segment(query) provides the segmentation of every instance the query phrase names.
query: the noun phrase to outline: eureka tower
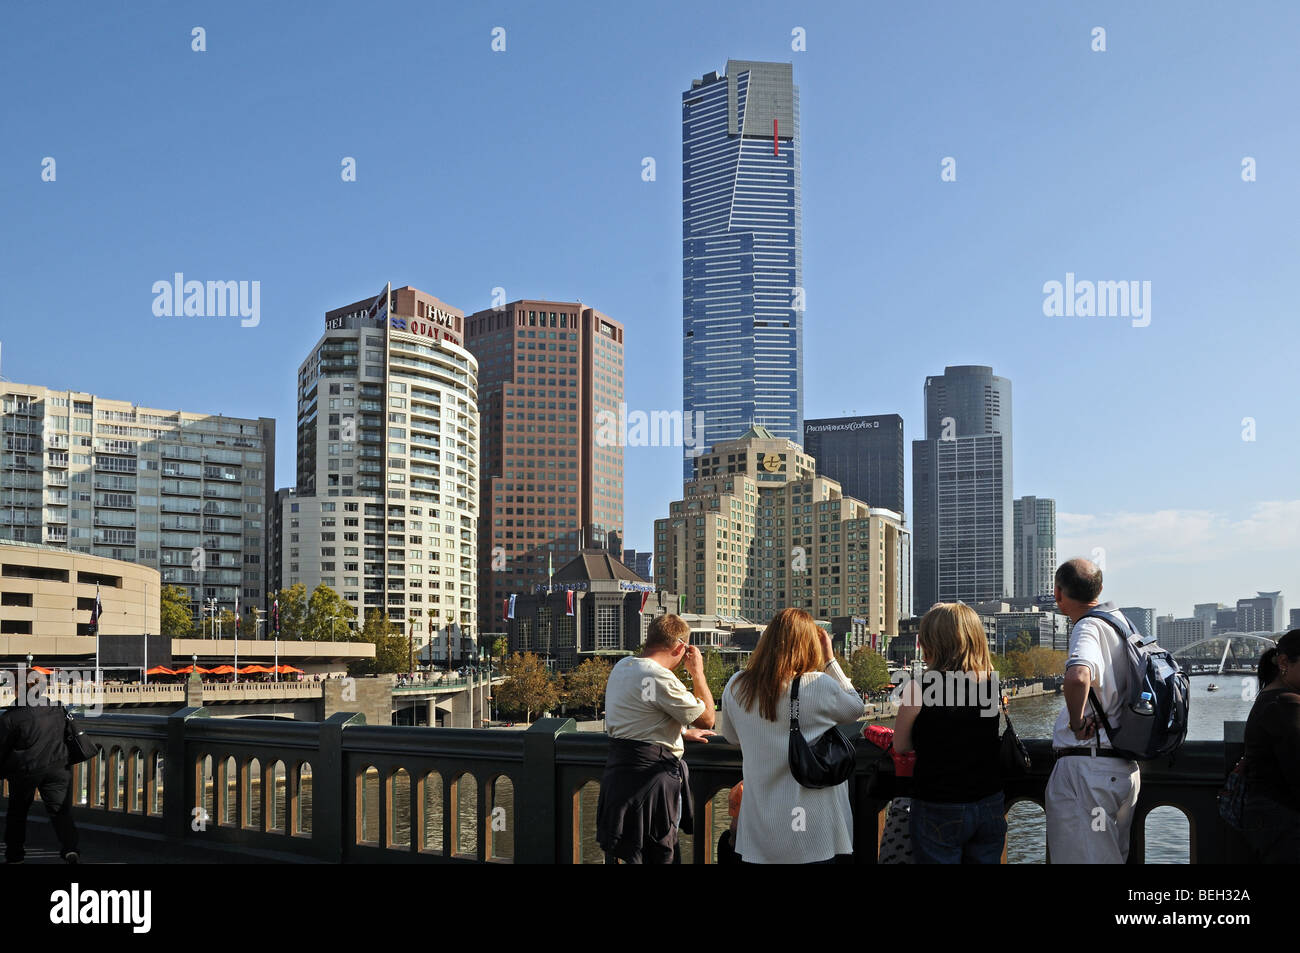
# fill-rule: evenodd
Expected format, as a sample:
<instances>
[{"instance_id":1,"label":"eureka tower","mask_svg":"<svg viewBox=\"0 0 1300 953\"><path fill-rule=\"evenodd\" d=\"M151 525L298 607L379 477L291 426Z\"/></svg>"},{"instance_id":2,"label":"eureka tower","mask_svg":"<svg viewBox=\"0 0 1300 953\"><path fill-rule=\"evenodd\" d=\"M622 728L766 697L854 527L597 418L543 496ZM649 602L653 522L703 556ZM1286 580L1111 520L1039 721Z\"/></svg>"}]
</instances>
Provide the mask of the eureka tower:
<instances>
[{"instance_id":1,"label":"eureka tower","mask_svg":"<svg viewBox=\"0 0 1300 953\"><path fill-rule=\"evenodd\" d=\"M803 313L799 104L791 64L728 60L724 76L713 71L694 81L682 97L683 161L683 407L686 422L702 421L703 434L694 434L695 451L739 437L755 424L765 426L774 436L802 441L802 325ZM694 453L688 449L684 463L684 479L692 480Z\"/></svg>"}]
</instances>

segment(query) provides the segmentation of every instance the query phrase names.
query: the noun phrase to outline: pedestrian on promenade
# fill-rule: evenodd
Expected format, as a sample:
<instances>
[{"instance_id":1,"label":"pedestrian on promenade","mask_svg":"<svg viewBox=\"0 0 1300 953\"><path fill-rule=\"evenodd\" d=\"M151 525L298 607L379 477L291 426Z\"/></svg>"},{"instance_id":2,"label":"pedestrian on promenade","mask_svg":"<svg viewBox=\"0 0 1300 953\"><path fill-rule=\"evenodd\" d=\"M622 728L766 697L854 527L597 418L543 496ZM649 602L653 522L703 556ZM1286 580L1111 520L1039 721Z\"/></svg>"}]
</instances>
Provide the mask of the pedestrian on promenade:
<instances>
[{"instance_id":1,"label":"pedestrian on promenade","mask_svg":"<svg viewBox=\"0 0 1300 953\"><path fill-rule=\"evenodd\" d=\"M67 721L66 711L42 693L43 677L31 674L27 680L27 693L22 702L0 714L0 776L9 782L5 832L6 863L23 863L28 815L38 789L61 848L61 855L67 863L79 863L78 834L72 817L73 789L65 732Z\"/></svg>"},{"instance_id":2,"label":"pedestrian on promenade","mask_svg":"<svg viewBox=\"0 0 1300 953\"><path fill-rule=\"evenodd\" d=\"M803 788L790 770L791 684L799 678L799 729L810 745L835 726L860 720L866 709L862 698L836 662L829 635L803 610L788 607L772 617L745 668L730 679L723 693L720 733L742 748L744 789L735 848L744 863L832 863L838 855L852 854L852 812L847 781L825 788Z\"/></svg>"},{"instance_id":3,"label":"pedestrian on promenade","mask_svg":"<svg viewBox=\"0 0 1300 953\"><path fill-rule=\"evenodd\" d=\"M1057 757L1045 791L1047 845L1051 863L1123 864L1127 859L1131 824L1140 789L1140 774L1137 762L1116 756L1091 706L1099 703L1111 726L1119 723L1124 700L1129 697L1129 669L1119 635L1104 620L1083 617L1091 611L1103 611L1127 623L1113 602L1097 603L1102 589L1102 571L1086 559L1071 559L1056 570L1054 591L1056 603L1072 622L1063 687L1065 705L1058 716L1053 736L1053 747Z\"/></svg>"},{"instance_id":4,"label":"pedestrian on promenade","mask_svg":"<svg viewBox=\"0 0 1300 953\"><path fill-rule=\"evenodd\" d=\"M624 658L613 667L608 678L605 703L609 751L597 805L597 839L609 862L648 863L680 863L679 829L691 833L692 806L683 740L706 741L715 720L715 704L704 674L700 650L688 644L690 628L682 618L672 614L656 617L648 628L644 650L641 656ZM672 670L684 663L693 683L689 692Z\"/></svg>"},{"instance_id":5,"label":"pedestrian on promenade","mask_svg":"<svg viewBox=\"0 0 1300 953\"><path fill-rule=\"evenodd\" d=\"M915 863L921 864L1000 864L1007 830L999 756L999 698L986 634L975 611L962 603L940 603L928 610L919 626L919 644L927 668L920 679L909 680L903 687L893 741L896 753L916 752L909 828Z\"/></svg>"},{"instance_id":6,"label":"pedestrian on promenade","mask_svg":"<svg viewBox=\"0 0 1300 953\"><path fill-rule=\"evenodd\" d=\"M1278 639L1277 645L1264 653L1258 665L1259 693L1255 699L1245 727L1246 801L1242 815L1243 835L1261 863L1300 863L1300 629L1293 629Z\"/></svg>"}]
</instances>

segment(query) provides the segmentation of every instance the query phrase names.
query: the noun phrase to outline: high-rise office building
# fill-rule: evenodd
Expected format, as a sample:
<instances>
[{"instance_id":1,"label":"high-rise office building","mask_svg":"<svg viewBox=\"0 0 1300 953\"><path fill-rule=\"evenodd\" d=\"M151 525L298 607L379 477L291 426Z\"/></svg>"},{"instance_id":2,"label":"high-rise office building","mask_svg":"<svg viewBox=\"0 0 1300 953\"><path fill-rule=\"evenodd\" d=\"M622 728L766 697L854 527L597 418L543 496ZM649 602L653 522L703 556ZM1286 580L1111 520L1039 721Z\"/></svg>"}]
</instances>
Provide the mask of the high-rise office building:
<instances>
[{"instance_id":1,"label":"high-rise office building","mask_svg":"<svg viewBox=\"0 0 1300 953\"><path fill-rule=\"evenodd\" d=\"M902 417L887 415L813 419L804 421L803 444L805 452L816 460L819 473L838 482L845 496L864 501L874 507L881 507L904 515L904 431Z\"/></svg>"},{"instance_id":2,"label":"high-rise office building","mask_svg":"<svg viewBox=\"0 0 1300 953\"><path fill-rule=\"evenodd\" d=\"M1144 638L1157 638L1155 609L1136 607L1123 607L1119 610L1132 624Z\"/></svg>"},{"instance_id":3,"label":"high-rise office building","mask_svg":"<svg viewBox=\"0 0 1300 953\"><path fill-rule=\"evenodd\" d=\"M702 415L704 434L698 435L696 449L738 437L756 423L780 437L802 441L802 340L803 306L799 101L791 64L729 60L723 75L710 71L682 94L683 184L683 408L690 423ZM683 479L693 480L692 449L687 449Z\"/></svg>"},{"instance_id":4,"label":"high-rise office building","mask_svg":"<svg viewBox=\"0 0 1300 953\"><path fill-rule=\"evenodd\" d=\"M483 527L479 540L480 625L485 632L499 628L505 599L548 584L549 574L575 559L583 548L594 547L622 556L624 435L616 422L627 419L621 408L624 392L624 327L619 323L581 302L522 300L468 316L466 344L479 359Z\"/></svg>"},{"instance_id":5,"label":"high-rise office building","mask_svg":"<svg viewBox=\"0 0 1300 953\"><path fill-rule=\"evenodd\" d=\"M1217 610L1215 615L1214 628L1216 632L1226 633L1238 631L1238 616L1236 608L1222 608Z\"/></svg>"},{"instance_id":6,"label":"high-rise office building","mask_svg":"<svg viewBox=\"0 0 1300 953\"><path fill-rule=\"evenodd\" d=\"M964 601L970 604L1005 598L1013 594L1014 556L1011 381L994 375L988 366L949 366L942 375L927 377L925 387L926 423L925 439L913 441L914 613L921 615L936 602Z\"/></svg>"},{"instance_id":7,"label":"high-rise office building","mask_svg":"<svg viewBox=\"0 0 1300 953\"><path fill-rule=\"evenodd\" d=\"M866 620L860 627L882 647L898 630L901 561L907 532L898 514L842 495L838 483L816 473L815 461L795 443L756 426L740 438L715 444L709 454L700 458L699 477L685 486L684 499L671 503L669 518L655 520L654 580L659 589L680 593L688 612L764 621L784 607L800 607L818 619L855 618Z\"/></svg>"},{"instance_id":8,"label":"high-rise office building","mask_svg":"<svg viewBox=\"0 0 1300 953\"><path fill-rule=\"evenodd\" d=\"M1173 652L1211 636L1211 623L1204 619L1195 617L1179 619L1169 616L1158 619L1158 642L1162 649Z\"/></svg>"},{"instance_id":9,"label":"high-rise office building","mask_svg":"<svg viewBox=\"0 0 1300 953\"><path fill-rule=\"evenodd\" d=\"M1206 623L1206 633L1207 637L1213 633L1218 615L1218 612L1224 608L1223 604L1219 603L1205 603L1201 604L1195 604L1193 608L1193 617L1202 620Z\"/></svg>"},{"instance_id":10,"label":"high-rise office building","mask_svg":"<svg viewBox=\"0 0 1300 953\"><path fill-rule=\"evenodd\" d=\"M1294 608L1290 610L1289 617L1289 629L1295 629L1300 628L1300 608Z\"/></svg>"},{"instance_id":11,"label":"high-rise office building","mask_svg":"<svg viewBox=\"0 0 1300 953\"><path fill-rule=\"evenodd\" d=\"M233 611L238 598L241 613L263 605L271 565L268 508L274 504L275 421L155 409L85 393L2 382L4 448L0 449L0 538L62 546L74 551L137 563L160 570L162 584L185 588L197 619L200 603L215 599L219 610Z\"/></svg>"},{"instance_id":12,"label":"high-rise office building","mask_svg":"<svg viewBox=\"0 0 1300 953\"><path fill-rule=\"evenodd\" d=\"M434 659L462 658L471 646L477 598L476 549L477 544L479 424L477 401L478 361L463 347L464 317L460 311L413 287L386 287L377 295L325 313L325 331L298 370L297 492L281 496L283 585L330 586L356 609L359 624L369 611L378 609L413 635L417 649L432 641Z\"/></svg>"},{"instance_id":13,"label":"high-rise office building","mask_svg":"<svg viewBox=\"0 0 1300 953\"><path fill-rule=\"evenodd\" d=\"M640 577L647 580L652 579L652 571L651 567L653 551L640 552L632 549L624 549L622 561L625 566L633 570Z\"/></svg>"},{"instance_id":14,"label":"high-rise office building","mask_svg":"<svg viewBox=\"0 0 1300 953\"><path fill-rule=\"evenodd\" d=\"M1014 595L1019 598L1030 598L1053 595L1056 564L1056 517L1054 500L1027 496L1015 500L1013 525L1015 570Z\"/></svg>"},{"instance_id":15,"label":"high-rise office building","mask_svg":"<svg viewBox=\"0 0 1300 953\"><path fill-rule=\"evenodd\" d=\"M1260 591L1255 598L1238 599L1236 606L1238 630L1242 632L1272 632L1281 631L1285 619L1283 598L1281 591L1269 592Z\"/></svg>"}]
</instances>

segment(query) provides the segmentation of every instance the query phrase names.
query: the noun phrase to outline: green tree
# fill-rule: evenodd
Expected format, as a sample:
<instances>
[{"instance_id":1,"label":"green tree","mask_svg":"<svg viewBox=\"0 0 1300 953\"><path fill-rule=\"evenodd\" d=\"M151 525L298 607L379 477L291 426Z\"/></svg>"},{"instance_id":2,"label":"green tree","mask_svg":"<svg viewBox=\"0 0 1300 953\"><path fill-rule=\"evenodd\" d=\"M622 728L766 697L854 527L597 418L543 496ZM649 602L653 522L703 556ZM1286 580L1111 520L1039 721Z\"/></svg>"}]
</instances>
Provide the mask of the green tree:
<instances>
[{"instance_id":1,"label":"green tree","mask_svg":"<svg viewBox=\"0 0 1300 953\"><path fill-rule=\"evenodd\" d=\"M612 666L607 660L599 658L589 658L576 668L566 674L564 680L564 701L569 705L579 709L592 708L599 719L604 700L607 683Z\"/></svg>"},{"instance_id":2,"label":"green tree","mask_svg":"<svg viewBox=\"0 0 1300 953\"><path fill-rule=\"evenodd\" d=\"M299 583L287 589L281 589L278 594L280 621L280 631L279 638L283 640L302 640L304 631L307 611L307 593L305 584ZM269 614L265 623L267 637L274 637L274 619Z\"/></svg>"},{"instance_id":3,"label":"green tree","mask_svg":"<svg viewBox=\"0 0 1300 953\"><path fill-rule=\"evenodd\" d=\"M219 636L223 639L232 639L235 634L235 614L230 609L222 609L218 613L219 626L215 624L210 615L205 615L202 621L200 637L206 639L215 639Z\"/></svg>"},{"instance_id":4,"label":"green tree","mask_svg":"<svg viewBox=\"0 0 1300 953\"><path fill-rule=\"evenodd\" d=\"M721 696L727 682L735 670L735 666L726 664L721 653L711 648L705 648L702 659L705 677L716 703L720 702Z\"/></svg>"},{"instance_id":5,"label":"green tree","mask_svg":"<svg viewBox=\"0 0 1300 953\"><path fill-rule=\"evenodd\" d=\"M887 662L877 651L869 647L863 647L854 652L849 661L848 675L855 688L862 692L874 692L890 686L890 681Z\"/></svg>"},{"instance_id":6,"label":"green tree","mask_svg":"<svg viewBox=\"0 0 1300 953\"><path fill-rule=\"evenodd\" d=\"M994 654L992 660L994 670L999 673L999 681L1005 681L1021 678L1020 670L1016 658L1009 655L1000 655Z\"/></svg>"},{"instance_id":7,"label":"green tree","mask_svg":"<svg viewBox=\"0 0 1300 953\"><path fill-rule=\"evenodd\" d=\"M402 672L407 671L409 666L408 640L403 636L401 626L391 621L380 609L371 609L367 614L359 641L372 643L375 647L375 659L362 659L349 663L349 674L355 676Z\"/></svg>"},{"instance_id":8,"label":"green tree","mask_svg":"<svg viewBox=\"0 0 1300 953\"><path fill-rule=\"evenodd\" d=\"M302 639L310 641L349 641L353 639L352 626L356 617L356 610L334 590L322 584L317 586L310 596L305 612Z\"/></svg>"},{"instance_id":9,"label":"green tree","mask_svg":"<svg viewBox=\"0 0 1300 953\"><path fill-rule=\"evenodd\" d=\"M1007 655L1026 652L1035 645L1035 638L1031 633L1021 631L1006 641L1005 646L1005 651Z\"/></svg>"},{"instance_id":10,"label":"green tree","mask_svg":"<svg viewBox=\"0 0 1300 953\"><path fill-rule=\"evenodd\" d=\"M504 666L505 681L495 689L495 695L502 710L526 713L525 721L531 721L532 712L542 712L552 708L559 702L559 693L554 676L546 667L542 659L533 653L517 653L506 659Z\"/></svg>"},{"instance_id":11,"label":"green tree","mask_svg":"<svg viewBox=\"0 0 1300 953\"><path fill-rule=\"evenodd\" d=\"M494 640L491 646L491 653L492 657L498 660L504 659L509 650L509 644L508 639L504 636L500 636Z\"/></svg>"},{"instance_id":12,"label":"green tree","mask_svg":"<svg viewBox=\"0 0 1300 953\"><path fill-rule=\"evenodd\" d=\"M194 628L188 594L184 588L173 585L162 586L160 597L161 604L160 613L161 635L172 637L186 637L192 635Z\"/></svg>"}]
</instances>

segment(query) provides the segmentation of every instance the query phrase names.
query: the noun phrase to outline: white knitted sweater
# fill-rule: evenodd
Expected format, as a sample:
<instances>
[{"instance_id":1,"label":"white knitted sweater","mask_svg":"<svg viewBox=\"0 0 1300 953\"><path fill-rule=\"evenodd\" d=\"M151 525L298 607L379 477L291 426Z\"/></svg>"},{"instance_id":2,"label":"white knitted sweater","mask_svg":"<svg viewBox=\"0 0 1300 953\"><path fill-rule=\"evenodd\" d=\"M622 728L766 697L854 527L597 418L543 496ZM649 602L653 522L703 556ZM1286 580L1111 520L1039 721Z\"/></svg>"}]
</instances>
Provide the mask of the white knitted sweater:
<instances>
[{"instance_id":1,"label":"white knitted sweater","mask_svg":"<svg viewBox=\"0 0 1300 953\"><path fill-rule=\"evenodd\" d=\"M770 723L759 714L757 699L751 712L744 709L734 695L735 676L724 689L717 728L728 740L742 746L744 787L735 848L744 861L759 863L812 863L852 852L852 814L847 782L831 788L811 789L800 786L789 771L789 687L784 690L777 705L778 720ZM832 726L856 721L864 715L865 704L837 663L831 662L822 673L806 673L800 677L800 731L811 744Z\"/></svg>"}]
</instances>

